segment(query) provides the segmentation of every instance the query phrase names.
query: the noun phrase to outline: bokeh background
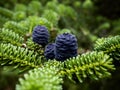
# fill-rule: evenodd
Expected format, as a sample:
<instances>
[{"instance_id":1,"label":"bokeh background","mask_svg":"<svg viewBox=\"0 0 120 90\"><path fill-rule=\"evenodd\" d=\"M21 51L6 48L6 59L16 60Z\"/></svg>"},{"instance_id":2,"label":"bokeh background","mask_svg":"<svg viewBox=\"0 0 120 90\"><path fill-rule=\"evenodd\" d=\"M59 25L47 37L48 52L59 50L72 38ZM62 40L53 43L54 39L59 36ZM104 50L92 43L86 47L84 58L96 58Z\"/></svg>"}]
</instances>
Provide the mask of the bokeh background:
<instances>
[{"instance_id":1,"label":"bokeh background","mask_svg":"<svg viewBox=\"0 0 120 90\"><path fill-rule=\"evenodd\" d=\"M51 34L51 40L49 41L53 42L57 34L61 34L62 33L67 32L75 34L78 40L79 50L78 48L78 53L81 54L86 52L92 50L94 45L93 43L99 38L103 37L114 36L120 34L120 0L0 0L0 28L4 27L8 27L7 26L6 22L12 21L17 23L17 22L24 25L24 24L28 23L29 28L27 28L32 30L34 25L36 24L38 18L38 22L39 21L38 17L42 17L49 21L49 24L46 20L47 29L48 28ZM85 83L81 84L79 83L75 84L65 78L63 88L65 90L116 90L120 90L120 84L119 86L120 78L120 68L116 68L119 69L112 73L112 77L99 81L86 81ZM18 83L18 78L17 74L10 69L6 68L0 68L0 90L14 90L15 84ZM35 22L33 24L27 22L31 22ZM23 21L25 21L29 20L26 22Z\"/></svg>"}]
</instances>

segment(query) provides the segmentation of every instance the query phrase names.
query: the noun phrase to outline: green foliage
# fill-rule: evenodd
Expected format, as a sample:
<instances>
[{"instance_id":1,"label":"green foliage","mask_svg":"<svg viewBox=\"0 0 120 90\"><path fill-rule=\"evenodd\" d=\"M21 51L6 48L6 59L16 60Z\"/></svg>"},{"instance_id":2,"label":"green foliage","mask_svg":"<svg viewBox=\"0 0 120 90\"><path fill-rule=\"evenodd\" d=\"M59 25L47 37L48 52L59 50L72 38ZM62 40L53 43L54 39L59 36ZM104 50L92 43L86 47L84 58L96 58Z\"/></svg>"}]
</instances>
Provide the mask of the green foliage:
<instances>
[{"instance_id":1,"label":"green foliage","mask_svg":"<svg viewBox=\"0 0 120 90\"><path fill-rule=\"evenodd\" d=\"M68 29L62 29L61 31L60 29L58 33L60 34L67 33L73 33Z\"/></svg>"},{"instance_id":2,"label":"green foliage","mask_svg":"<svg viewBox=\"0 0 120 90\"><path fill-rule=\"evenodd\" d=\"M15 80L18 78L16 70L14 72L13 67L12 69L9 65L8 67L0 68L0 83L1 87L0 85L0 90L5 90L5 87L11 86L9 87L14 87L14 84L17 82Z\"/></svg>"},{"instance_id":3,"label":"green foliage","mask_svg":"<svg viewBox=\"0 0 120 90\"><path fill-rule=\"evenodd\" d=\"M80 55L75 58L72 58L64 62L64 69L65 70L61 71L61 74L65 75L71 80L74 82L75 76L82 84L83 80L87 79L98 80L99 80L99 79L107 77L111 75L110 70L114 70L115 69L113 64L112 66L112 59L107 55L102 52L88 52L90 53L82 54L80 57Z\"/></svg>"},{"instance_id":4,"label":"green foliage","mask_svg":"<svg viewBox=\"0 0 120 90\"><path fill-rule=\"evenodd\" d=\"M27 69L30 69L30 67L33 68L40 66L41 62L40 56L39 58L36 52L35 54L34 51L30 51L27 49L11 45L12 44L1 44L0 47L1 48L0 51L0 56L1 60L0 58L0 63L2 66L11 65L15 67L13 68L16 68L28 66L29 68Z\"/></svg>"},{"instance_id":5,"label":"green foliage","mask_svg":"<svg viewBox=\"0 0 120 90\"><path fill-rule=\"evenodd\" d=\"M89 9L93 8L93 4L92 0L85 0L83 3L83 8L88 9Z\"/></svg>"},{"instance_id":6,"label":"green foliage","mask_svg":"<svg viewBox=\"0 0 120 90\"><path fill-rule=\"evenodd\" d=\"M26 27L21 26L19 23L13 21L9 21L5 23L4 26L5 29L9 29L16 33L18 33L18 34L23 36L28 32L28 28Z\"/></svg>"},{"instance_id":7,"label":"green foliage","mask_svg":"<svg viewBox=\"0 0 120 90\"><path fill-rule=\"evenodd\" d=\"M16 86L16 90L62 90L62 88L61 83L63 82L61 77L59 77L61 76L57 74L59 70L60 69L55 69L57 68L50 66L52 67L47 68L49 67L44 67L32 70L31 70L26 74L24 75L24 79L20 78L20 80L19 78L20 84L17 84Z\"/></svg>"},{"instance_id":8,"label":"green foliage","mask_svg":"<svg viewBox=\"0 0 120 90\"><path fill-rule=\"evenodd\" d=\"M112 22L113 30L110 32L115 35L118 34L120 35L120 19L118 20L116 20Z\"/></svg>"},{"instance_id":9,"label":"green foliage","mask_svg":"<svg viewBox=\"0 0 120 90\"><path fill-rule=\"evenodd\" d=\"M58 13L62 16L64 16L68 18L69 17L73 19L75 19L76 15L76 13L73 8L72 8L68 6L62 5L64 4L59 4L58 9Z\"/></svg>"},{"instance_id":10,"label":"green foliage","mask_svg":"<svg viewBox=\"0 0 120 90\"><path fill-rule=\"evenodd\" d=\"M0 7L0 15L5 16L7 18L11 18L13 16L13 12L7 9Z\"/></svg>"},{"instance_id":11,"label":"green foliage","mask_svg":"<svg viewBox=\"0 0 120 90\"><path fill-rule=\"evenodd\" d=\"M14 45L21 46L22 46L22 44L24 40L24 39L17 34L11 30L3 28L1 30L0 28L1 33L0 34L1 41L4 43L10 43Z\"/></svg>"},{"instance_id":12,"label":"green foliage","mask_svg":"<svg viewBox=\"0 0 120 90\"><path fill-rule=\"evenodd\" d=\"M57 11L57 5L59 4L57 0L53 0L48 2L47 1L45 8L50 9L52 10Z\"/></svg>"},{"instance_id":13,"label":"green foliage","mask_svg":"<svg viewBox=\"0 0 120 90\"><path fill-rule=\"evenodd\" d=\"M97 86L97 90L104 90L104 86L110 82L106 80L108 76L110 80L115 78L114 75L115 74L119 76L119 71L117 71L120 65L120 34L119 36L120 30L120 19L113 20L108 17L104 17L104 15L99 14L99 9L104 12L108 9L102 10L96 3L101 1L99 0L46 0L2 0L0 3L0 61L0 90L6 90L10 89L13 90L15 87L10 88L11 83L7 86L1 82L2 80L8 82L13 80L9 79L8 81L6 76L12 75L9 78L19 77L19 84L16 79L13 86L17 83L16 90L62 90L62 86L64 90L75 90L73 86L80 87L84 87L81 89L76 90L95 90L96 83L97 82L101 83ZM54 43L55 39L58 34L68 33L72 33L76 35L78 42L78 54L83 54L76 57L71 58L66 61L62 62L54 60L46 60L44 56L44 48L37 44L32 41L32 34L33 28L37 25L41 25L46 26L50 33L50 38L49 43ZM115 14L112 11L111 17L114 17ZM95 41L94 52L92 46ZM77 83L73 85L69 80ZM111 71L116 69L117 74ZM102 7L107 7L105 3ZM90 84L94 82L95 84L94 86ZM113 68L115 67L117 62L118 67ZM69 89L64 86L66 84ZM15 73L15 76L10 73ZM109 10L113 8L111 5L112 8L109 8ZM101 36L102 38L97 39ZM115 79L119 80L118 77ZM25 75L22 77L23 73ZM2 89L1 87L6 87ZM84 53L88 51L88 53ZM119 10L119 8L116 9ZM5 77L2 76L5 75ZM117 84L112 84L115 85Z\"/></svg>"},{"instance_id":14,"label":"green foliage","mask_svg":"<svg viewBox=\"0 0 120 90\"><path fill-rule=\"evenodd\" d=\"M52 23L53 23L54 26L57 26L58 22L58 21L60 17L57 13L52 10L48 10L50 9L46 10L45 10L43 14L42 15L42 16Z\"/></svg>"},{"instance_id":15,"label":"green foliage","mask_svg":"<svg viewBox=\"0 0 120 90\"><path fill-rule=\"evenodd\" d=\"M99 32L103 31L104 30L105 32L105 29L109 29L110 27L110 23L109 22L105 22L99 26L95 32L97 34Z\"/></svg>"},{"instance_id":16,"label":"green foliage","mask_svg":"<svg viewBox=\"0 0 120 90\"><path fill-rule=\"evenodd\" d=\"M25 5L21 3L22 4L19 3L15 5L14 10L16 12L22 12L26 14L27 15L41 15L41 14L43 10L42 4L38 1L31 0L31 2L30 2L26 5Z\"/></svg>"},{"instance_id":17,"label":"green foliage","mask_svg":"<svg viewBox=\"0 0 120 90\"><path fill-rule=\"evenodd\" d=\"M13 20L18 21L24 20L26 17L26 13L21 11L16 11L18 12L15 12L13 16Z\"/></svg>"},{"instance_id":18,"label":"green foliage","mask_svg":"<svg viewBox=\"0 0 120 90\"><path fill-rule=\"evenodd\" d=\"M26 43L23 44L23 46L30 50L30 51L34 51L34 52L38 53L38 56L41 57L42 61L45 62L47 60L45 59L43 53L44 55L44 48L41 47L43 46L36 44L38 43L34 43L30 37L29 39L27 39ZM26 46L24 46L24 45L25 45Z\"/></svg>"},{"instance_id":19,"label":"green foliage","mask_svg":"<svg viewBox=\"0 0 120 90\"><path fill-rule=\"evenodd\" d=\"M105 38L98 39L96 42L95 46L95 50L98 51L103 51L103 52L108 54L109 55L115 60L120 60L120 35L117 35L117 36Z\"/></svg>"},{"instance_id":20,"label":"green foliage","mask_svg":"<svg viewBox=\"0 0 120 90\"><path fill-rule=\"evenodd\" d=\"M49 31L51 29L52 23L49 22L46 18L35 16L30 16L24 20L18 23L22 26L20 27L27 27L25 28L29 29L29 33L32 33L33 28L37 25L42 25L47 27Z\"/></svg>"},{"instance_id":21,"label":"green foliage","mask_svg":"<svg viewBox=\"0 0 120 90\"><path fill-rule=\"evenodd\" d=\"M22 11L26 12L27 10L27 9L26 5L22 4L16 4L14 8L15 13L17 11Z\"/></svg>"},{"instance_id":22,"label":"green foliage","mask_svg":"<svg viewBox=\"0 0 120 90\"><path fill-rule=\"evenodd\" d=\"M2 26L5 22L9 20L9 19L1 15L0 16L0 27L2 27Z\"/></svg>"},{"instance_id":23,"label":"green foliage","mask_svg":"<svg viewBox=\"0 0 120 90\"><path fill-rule=\"evenodd\" d=\"M58 24L59 22L59 27L60 27L64 26L68 28L68 26L69 28L72 22L70 24L69 21L72 20L73 20L73 22L76 20L77 14L74 9L67 5L61 4L59 4L57 0L53 0L53 1L48 2L45 7L45 9L55 11L59 16L59 20ZM52 14L51 14L48 16L52 17ZM62 24L62 25L61 26L61 24Z\"/></svg>"},{"instance_id":24,"label":"green foliage","mask_svg":"<svg viewBox=\"0 0 120 90\"><path fill-rule=\"evenodd\" d=\"M13 13L13 12L7 9L0 7L0 28L6 21L10 20L11 17L12 19Z\"/></svg>"},{"instance_id":25,"label":"green foliage","mask_svg":"<svg viewBox=\"0 0 120 90\"><path fill-rule=\"evenodd\" d=\"M27 10L29 15L38 15L42 13L42 6L40 2L38 1L33 1L35 0L31 1L28 5L28 6Z\"/></svg>"}]
</instances>

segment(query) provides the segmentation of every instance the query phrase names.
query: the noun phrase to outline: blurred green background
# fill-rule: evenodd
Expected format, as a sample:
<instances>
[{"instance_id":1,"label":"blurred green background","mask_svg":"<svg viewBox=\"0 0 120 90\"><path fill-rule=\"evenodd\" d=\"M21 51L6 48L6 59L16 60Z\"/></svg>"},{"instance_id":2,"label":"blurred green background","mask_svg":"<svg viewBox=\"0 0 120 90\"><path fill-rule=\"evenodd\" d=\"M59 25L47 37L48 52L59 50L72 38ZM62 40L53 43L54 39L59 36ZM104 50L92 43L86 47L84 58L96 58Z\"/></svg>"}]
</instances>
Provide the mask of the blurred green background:
<instances>
[{"instance_id":1,"label":"blurred green background","mask_svg":"<svg viewBox=\"0 0 120 90\"><path fill-rule=\"evenodd\" d=\"M93 43L99 38L103 37L114 36L120 34L120 0L69 0L0 0L0 28L5 27L6 27L8 21L12 21L17 23L19 22L22 26L26 26L28 23L28 29L32 29L38 18L38 21L42 19L39 17L42 17L49 21L47 21L43 20L48 28L50 30L51 36L51 42L53 42L57 34L67 32L75 34L78 40L79 50L78 49L79 54L81 54L85 52L93 49ZM65 78L63 88L65 90L116 90L120 90L120 84L119 86L120 76L120 68L118 68L114 73L113 71L112 77L108 79L99 81L86 81L85 83L81 84L79 83L75 84ZM10 68L1 68L0 71L0 90L14 90L15 84L18 83L17 80L18 77L15 71L13 74L13 72ZM28 20L28 22L32 22L33 21L35 23L30 23L24 22Z\"/></svg>"}]
</instances>

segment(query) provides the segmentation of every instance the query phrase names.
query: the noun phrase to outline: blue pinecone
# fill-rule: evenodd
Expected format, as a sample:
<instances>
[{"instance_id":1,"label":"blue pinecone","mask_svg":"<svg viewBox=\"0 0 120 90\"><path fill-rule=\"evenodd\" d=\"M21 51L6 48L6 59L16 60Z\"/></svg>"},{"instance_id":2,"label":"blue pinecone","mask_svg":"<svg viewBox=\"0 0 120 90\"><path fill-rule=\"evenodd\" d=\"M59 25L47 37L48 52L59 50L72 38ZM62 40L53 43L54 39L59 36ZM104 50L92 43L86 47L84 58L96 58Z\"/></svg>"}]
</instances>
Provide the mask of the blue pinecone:
<instances>
[{"instance_id":1,"label":"blue pinecone","mask_svg":"<svg viewBox=\"0 0 120 90\"><path fill-rule=\"evenodd\" d=\"M45 50L44 54L47 60L50 59L54 59L55 57L54 51L55 43L50 43L52 44L48 44L45 48Z\"/></svg>"},{"instance_id":2,"label":"blue pinecone","mask_svg":"<svg viewBox=\"0 0 120 90\"><path fill-rule=\"evenodd\" d=\"M48 40L50 36L48 31L46 27L38 25L36 26L35 27L32 34L32 38L34 42L38 44L43 46L44 48L45 46L46 45L48 44Z\"/></svg>"},{"instance_id":3,"label":"blue pinecone","mask_svg":"<svg viewBox=\"0 0 120 90\"><path fill-rule=\"evenodd\" d=\"M77 40L75 36L69 33L66 33L59 35L56 37L55 46L55 59L59 61L63 61L69 58L77 56L77 48L78 50Z\"/></svg>"}]
</instances>

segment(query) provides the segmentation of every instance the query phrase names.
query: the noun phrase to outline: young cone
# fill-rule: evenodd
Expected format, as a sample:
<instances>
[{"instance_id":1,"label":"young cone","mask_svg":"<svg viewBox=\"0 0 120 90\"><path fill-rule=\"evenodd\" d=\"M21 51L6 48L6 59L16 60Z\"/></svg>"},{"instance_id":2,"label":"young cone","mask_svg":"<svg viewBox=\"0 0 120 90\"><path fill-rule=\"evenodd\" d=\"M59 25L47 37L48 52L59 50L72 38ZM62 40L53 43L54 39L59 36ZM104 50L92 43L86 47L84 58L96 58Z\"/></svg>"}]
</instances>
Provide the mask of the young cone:
<instances>
[{"instance_id":1,"label":"young cone","mask_svg":"<svg viewBox=\"0 0 120 90\"><path fill-rule=\"evenodd\" d=\"M63 33L65 34L61 34L56 37L55 46L55 59L59 61L63 61L69 58L77 56L77 48L78 50L77 40L75 36L69 33Z\"/></svg>"},{"instance_id":2,"label":"young cone","mask_svg":"<svg viewBox=\"0 0 120 90\"><path fill-rule=\"evenodd\" d=\"M38 44L43 46L44 48L45 46L46 45L48 44L48 40L50 36L48 31L46 27L38 25L39 26L35 26L35 27L32 34L32 38L34 42Z\"/></svg>"}]
</instances>

